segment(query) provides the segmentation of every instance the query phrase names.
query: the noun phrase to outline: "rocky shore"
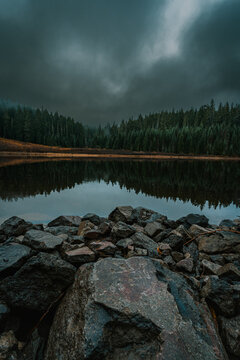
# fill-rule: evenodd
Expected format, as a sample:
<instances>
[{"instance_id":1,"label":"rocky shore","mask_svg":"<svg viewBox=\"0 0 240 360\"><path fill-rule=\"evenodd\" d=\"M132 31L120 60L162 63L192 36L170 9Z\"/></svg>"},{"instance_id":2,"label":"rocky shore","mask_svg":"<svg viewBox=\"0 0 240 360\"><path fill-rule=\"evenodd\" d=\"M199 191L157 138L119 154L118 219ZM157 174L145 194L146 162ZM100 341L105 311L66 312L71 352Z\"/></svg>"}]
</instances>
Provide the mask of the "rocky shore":
<instances>
[{"instance_id":1,"label":"rocky shore","mask_svg":"<svg viewBox=\"0 0 240 360\"><path fill-rule=\"evenodd\" d=\"M102 218L93 213L83 216L61 216L46 225L29 223L15 216L5 221L0 227L0 360L81 360L125 360L146 359L181 360L196 359L201 360L240 359L240 220L224 220L218 225L210 225L206 216L191 214L176 221L170 220L165 216L147 209L121 205L111 212L108 218Z\"/></svg>"}]
</instances>

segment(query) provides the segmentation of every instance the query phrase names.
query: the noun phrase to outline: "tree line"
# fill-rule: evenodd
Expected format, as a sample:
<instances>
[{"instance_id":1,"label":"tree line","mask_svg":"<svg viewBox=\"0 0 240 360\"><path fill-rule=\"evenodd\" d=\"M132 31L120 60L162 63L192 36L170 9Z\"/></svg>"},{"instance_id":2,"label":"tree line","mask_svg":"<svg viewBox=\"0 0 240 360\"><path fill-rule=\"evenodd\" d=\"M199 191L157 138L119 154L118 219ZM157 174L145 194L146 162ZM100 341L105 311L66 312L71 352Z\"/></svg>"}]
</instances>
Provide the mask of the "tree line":
<instances>
[{"instance_id":1,"label":"tree line","mask_svg":"<svg viewBox=\"0 0 240 360\"><path fill-rule=\"evenodd\" d=\"M17 107L6 108L0 106L0 136L13 139L47 145L55 145L59 146L100 148L137 151L185 154L227 155L234 156L240 156L240 104L221 104L217 108L213 100L208 104L196 109L164 111L143 116L139 115L137 119L131 118L120 123L92 128L85 126L69 117L62 116L57 113L53 114L45 110Z\"/></svg>"}]
</instances>

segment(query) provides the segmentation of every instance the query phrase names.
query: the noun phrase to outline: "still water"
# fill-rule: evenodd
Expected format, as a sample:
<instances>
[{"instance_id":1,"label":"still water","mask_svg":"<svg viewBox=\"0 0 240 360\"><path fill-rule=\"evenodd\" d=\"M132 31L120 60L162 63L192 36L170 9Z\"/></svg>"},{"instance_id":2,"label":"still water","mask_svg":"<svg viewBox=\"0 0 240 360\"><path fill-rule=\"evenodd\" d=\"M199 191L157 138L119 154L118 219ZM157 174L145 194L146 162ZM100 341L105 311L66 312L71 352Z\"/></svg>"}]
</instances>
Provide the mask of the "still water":
<instances>
[{"instance_id":1,"label":"still water","mask_svg":"<svg viewBox=\"0 0 240 360\"><path fill-rule=\"evenodd\" d=\"M167 216L171 219L176 219L192 212L206 215L212 223L218 224L222 219L233 219L240 215L240 162L181 160L162 161L90 160L67 161L49 161L6 166L0 160L0 223L9 217L16 215L35 223L45 223L60 215L83 215L89 212L95 213L101 216L107 216L117 205L130 205L134 207L141 206L155 210Z\"/></svg>"}]
</instances>

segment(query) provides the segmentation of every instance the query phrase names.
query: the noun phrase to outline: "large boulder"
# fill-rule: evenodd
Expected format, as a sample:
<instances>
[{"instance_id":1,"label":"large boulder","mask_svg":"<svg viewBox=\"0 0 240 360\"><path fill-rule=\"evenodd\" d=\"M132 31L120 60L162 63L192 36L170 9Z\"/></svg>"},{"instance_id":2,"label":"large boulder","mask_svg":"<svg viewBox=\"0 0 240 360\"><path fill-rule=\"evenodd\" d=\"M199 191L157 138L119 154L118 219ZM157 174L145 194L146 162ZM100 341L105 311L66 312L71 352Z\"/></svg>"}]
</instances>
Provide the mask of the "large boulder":
<instances>
[{"instance_id":1,"label":"large boulder","mask_svg":"<svg viewBox=\"0 0 240 360\"><path fill-rule=\"evenodd\" d=\"M123 360L128 359L135 360L144 359L181 360L192 359L196 357L200 360L219 360L228 359L214 325L207 307L197 301L192 290L183 277L163 268L158 261L152 261L148 258L134 257L127 260L108 258L101 260L96 263L83 265L78 271L73 285L68 291L57 310L51 329L45 356L45 360L75 360L79 359L98 360Z\"/></svg>"},{"instance_id":2,"label":"large boulder","mask_svg":"<svg viewBox=\"0 0 240 360\"><path fill-rule=\"evenodd\" d=\"M31 248L28 247L17 243L10 243L0 246L0 280L4 277L12 274L19 269L30 256L31 256L32 252Z\"/></svg>"},{"instance_id":3,"label":"large boulder","mask_svg":"<svg viewBox=\"0 0 240 360\"><path fill-rule=\"evenodd\" d=\"M21 218L17 217L18 216L14 216L4 221L0 226L0 235L5 235L6 237L17 236L24 234L32 225L30 222L27 222Z\"/></svg>"},{"instance_id":4,"label":"large boulder","mask_svg":"<svg viewBox=\"0 0 240 360\"><path fill-rule=\"evenodd\" d=\"M72 236L76 236L78 232L78 227L74 226L50 226L52 227L47 227L46 226L45 231L57 236L61 234L66 234Z\"/></svg>"},{"instance_id":5,"label":"large boulder","mask_svg":"<svg viewBox=\"0 0 240 360\"><path fill-rule=\"evenodd\" d=\"M53 255L45 253L39 253L38 255L31 258L12 276L5 278L0 285L0 290L11 307L29 310L42 311L46 310L51 303L58 298L59 295L73 282L75 274L76 268L67 262Z\"/></svg>"},{"instance_id":6,"label":"large boulder","mask_svg":"<svg viewBox=\"0 0 240 360\"><path fill-rule=\"evenodd\" d=\"M80 225L82 218L79 216L60 216L48 223L48 227L50 227L55 226L53 227L60 226L74 226L78 227Z\"/></svg>"},{"instance_id":7,"label":"large boulder","mask_svg":"<svg viewBox=\"0 0 240 360\"><path fill-rule=\"evenodd\" d=\"M41 251L51 251L56 249L60 247L64 240L64 238L50 234L50 233L38 230L29 230L25 235L23 241L24 244L29 246L36 250Z\"/></svg>"}]
</instances>

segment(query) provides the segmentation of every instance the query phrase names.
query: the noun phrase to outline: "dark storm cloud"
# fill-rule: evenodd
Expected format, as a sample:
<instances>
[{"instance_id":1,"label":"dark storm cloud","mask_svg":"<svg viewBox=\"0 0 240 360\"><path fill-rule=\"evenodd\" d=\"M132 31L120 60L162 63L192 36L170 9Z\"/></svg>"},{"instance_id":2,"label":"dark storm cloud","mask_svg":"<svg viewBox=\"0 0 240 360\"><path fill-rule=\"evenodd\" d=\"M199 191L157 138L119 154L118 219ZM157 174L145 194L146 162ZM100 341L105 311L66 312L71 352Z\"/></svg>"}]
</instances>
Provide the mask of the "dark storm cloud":
<instances>
[{"instance_id":1,"label":"dark storm cloud","mask_svg":"<svg viewBox=\"0 0 240 360\"><path fill-rule=\"evenodd\" d=\"M13 99L28 105L46 107L52 111L58 111L90 124L111 121L117 121L130 116L159 110L163 108L197 106L212 99L235 101L239 100L240 90L240 46L239 42L240 26L239 22L240 4L239 0L171 0L166 1L152 0L133 0L129 1L109 0L94 1L33 0L0 0L0 97Z\"/></svg>"}]
</instances>

